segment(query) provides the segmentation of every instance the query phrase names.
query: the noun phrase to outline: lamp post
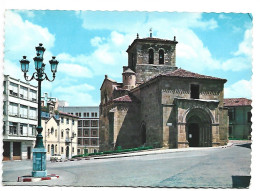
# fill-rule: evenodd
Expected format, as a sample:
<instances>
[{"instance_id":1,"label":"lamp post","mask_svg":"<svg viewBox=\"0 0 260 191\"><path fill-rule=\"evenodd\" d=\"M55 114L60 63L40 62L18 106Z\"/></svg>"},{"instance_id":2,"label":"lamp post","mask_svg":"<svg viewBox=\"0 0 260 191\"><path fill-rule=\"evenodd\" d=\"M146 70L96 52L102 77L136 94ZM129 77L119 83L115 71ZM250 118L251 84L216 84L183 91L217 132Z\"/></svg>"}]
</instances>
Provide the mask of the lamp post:
<instances>
[{"instance_id":1,"label":"lamp post","mask_svg":"<svg viewBox=\"0 0 260 191\"><path fill-rule=\"evenodd\" d=\"M54 79L50 80L47 75L44 71L45 69L45 65L43 62L43 55L45 51L45 49L42 45L44 44L40 43L39 42L39 46L35 47L36 49L36 54L37 56L33 58L35 64L35 68L36 72L35 71L30 79L27 75L28 70L29 72L29 62L24 55L22 60L20 60L21 68L22 72L24 72L24 77L26 81L30 81L34 79L38 81L38 127L36 128L37 132L36 140L36 144L33 150L33 167L32 176L35 177L45 177L47 176L46 163L46 150L43 144L43 138L42 133L41 135L43 129L41 125L41 82L46 79L47 80L51 82L54 81L55 77L55 73L57 72L57 66L59 62L58 62L53 55L52 60L48 61L50 62L51 71L53 74L53 78Z\"/></svg>"}]
</instances>

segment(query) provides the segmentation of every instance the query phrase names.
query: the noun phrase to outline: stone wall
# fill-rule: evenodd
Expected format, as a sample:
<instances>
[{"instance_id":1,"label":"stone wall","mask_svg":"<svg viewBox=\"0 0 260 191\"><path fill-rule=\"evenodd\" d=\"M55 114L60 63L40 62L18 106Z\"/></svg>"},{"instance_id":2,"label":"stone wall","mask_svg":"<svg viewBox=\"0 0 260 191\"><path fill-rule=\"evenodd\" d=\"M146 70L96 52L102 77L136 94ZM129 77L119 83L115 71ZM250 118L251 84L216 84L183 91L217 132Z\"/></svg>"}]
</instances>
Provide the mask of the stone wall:
<instances>
[{"instance_id":1,"label":"stone wall","mask_svg":"<svg viewBox=\"0 0 260 191\"><path fill-rule=\"evenodd\" d=\"M153 83L148 85L140 90L141 110L141 122L145 123L146 125L146 145L151 145L157 147L162 146L162 139L163 141L162 133L163 135L162 128L162 113L160 99L161 101L161 92L160 94L158 83Z\"/></svg>"}]
</instances>

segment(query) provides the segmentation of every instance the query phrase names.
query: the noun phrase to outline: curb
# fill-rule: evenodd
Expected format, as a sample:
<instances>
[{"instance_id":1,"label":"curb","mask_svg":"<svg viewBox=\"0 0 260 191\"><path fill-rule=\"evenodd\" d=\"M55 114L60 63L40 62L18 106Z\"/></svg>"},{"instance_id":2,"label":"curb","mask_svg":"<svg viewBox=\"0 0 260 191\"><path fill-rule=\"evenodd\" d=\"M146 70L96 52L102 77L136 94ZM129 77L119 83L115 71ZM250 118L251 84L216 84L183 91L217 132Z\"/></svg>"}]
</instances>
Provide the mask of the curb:
<instances>
[{"instance_id":1,"label":"curb","mask_svg":"<svg viewBox=\"0 0 260 191\"><path fill-rule=\"evenodd\" d=\"M51 175L47 175L47 177L33 177L29 175L25 176L18 177L18 182L37 182L45 180L50 180L59 178L59 175L53 174L49 174Z\"/></svg>"}]
</instances>

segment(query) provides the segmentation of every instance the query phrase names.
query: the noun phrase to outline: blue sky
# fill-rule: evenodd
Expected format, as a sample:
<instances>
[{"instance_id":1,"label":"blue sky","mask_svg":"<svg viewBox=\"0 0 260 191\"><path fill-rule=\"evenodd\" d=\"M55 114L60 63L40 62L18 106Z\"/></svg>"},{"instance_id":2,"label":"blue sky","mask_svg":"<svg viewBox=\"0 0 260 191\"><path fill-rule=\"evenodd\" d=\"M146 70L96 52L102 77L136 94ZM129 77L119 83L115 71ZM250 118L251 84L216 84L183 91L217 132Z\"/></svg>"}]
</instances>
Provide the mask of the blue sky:
<instances>
[{"instance_id":1,"label":"blue sky","mask_svg":"<svg viewBox=\"0 0 260 191\"><path fill-rule=\"evenodd\" d=\"M178 41L176 66L187 70L203 74L224 78L228 80L225 86L225 97L244 97L251 98L252 52L252 22L248 14L236 13L192 13L170 12L132 12L102 11L37 11L7 10L5 14L5 42L4 73L23 80L19 62L23 55L27 55L31 62L30 75L34 71L33 60L35 53L34 47L41 41L47 50L44 57L46 65L54 54L59 62L57 75L54 82L43 81L43 92L47 92L59 99L68 101L70 105L99 105L100 95L100 87L106 74L116 81L121 82L122 66L127 65L127 56L126 49L136 37L137 32L142 39L149 35L149 29L153 28L153 37L172 39L175 35ZM50 70L49 65L46 70Z\"/></svg>"}]
</instances>

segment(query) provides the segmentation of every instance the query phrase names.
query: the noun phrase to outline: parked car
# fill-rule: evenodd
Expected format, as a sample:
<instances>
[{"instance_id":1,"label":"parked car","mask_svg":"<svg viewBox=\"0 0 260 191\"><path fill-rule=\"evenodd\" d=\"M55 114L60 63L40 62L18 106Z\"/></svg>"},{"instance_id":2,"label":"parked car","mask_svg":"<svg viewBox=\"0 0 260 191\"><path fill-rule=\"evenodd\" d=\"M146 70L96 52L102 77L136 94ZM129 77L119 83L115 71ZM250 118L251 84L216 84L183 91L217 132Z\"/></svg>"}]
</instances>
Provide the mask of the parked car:
<instances>
[{"instance_id":1,"label":"parked car","mask_svg":"<svg viewBox=\"0 0 260 191\"><path fill-rule=\"evenodd\" d=\"M50 157L50 161L54 161L61 160L62 159L60 154L54 154L54 155Z\"/></svg>"}]
</instances>

